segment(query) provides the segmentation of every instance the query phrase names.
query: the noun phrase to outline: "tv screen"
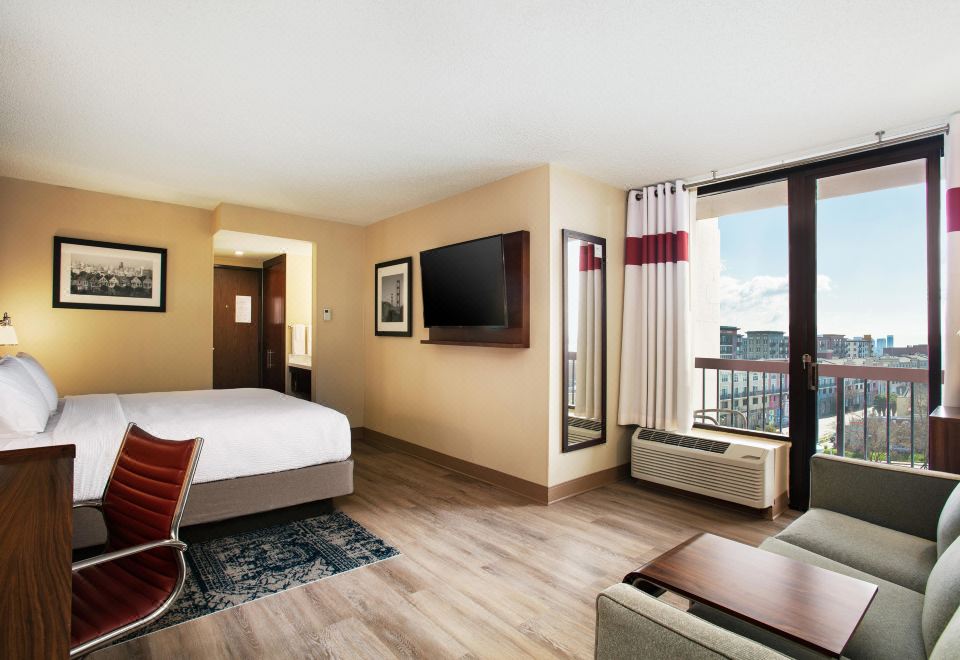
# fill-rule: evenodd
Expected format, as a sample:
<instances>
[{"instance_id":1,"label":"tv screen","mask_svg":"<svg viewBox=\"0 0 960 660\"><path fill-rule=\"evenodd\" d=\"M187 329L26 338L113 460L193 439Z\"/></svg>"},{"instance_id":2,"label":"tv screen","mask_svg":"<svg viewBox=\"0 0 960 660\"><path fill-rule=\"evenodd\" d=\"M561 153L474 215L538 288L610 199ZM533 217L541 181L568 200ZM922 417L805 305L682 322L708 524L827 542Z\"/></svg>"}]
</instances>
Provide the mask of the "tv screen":
<instances>
[{"instance_id":1,"label":"tv screen","mask_svg":"<svg viewBox=\"0 0 960 660\"><path fill-rule=\"evenodd\" d=\"M420 252L420 263L422 283L424 327L478 326L503 327L507 324L505 275L502 234Z\"/></svg>"}]
</instances>

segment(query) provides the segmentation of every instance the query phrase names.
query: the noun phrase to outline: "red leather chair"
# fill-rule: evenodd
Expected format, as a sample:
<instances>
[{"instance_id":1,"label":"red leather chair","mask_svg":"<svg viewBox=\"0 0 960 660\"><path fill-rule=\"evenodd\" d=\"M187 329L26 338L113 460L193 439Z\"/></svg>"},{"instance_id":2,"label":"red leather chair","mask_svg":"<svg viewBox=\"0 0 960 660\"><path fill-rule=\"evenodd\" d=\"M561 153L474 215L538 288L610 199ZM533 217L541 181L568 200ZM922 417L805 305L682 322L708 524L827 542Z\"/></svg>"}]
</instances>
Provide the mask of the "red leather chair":
<instances>
[{"instance_id":1,"label":"red leather chair","mask_svg":"<svg viewBox=\"0 0 960 660\"><path fill-rule=\"evenodd\" d=\"M82 656L158 619L175 601L184 584L186 572L184 553L187 546L178 539L179 524L203 442L202 438L180 441L158 439L131 423L127 428L101 502L77 505L99 507L108 531L104 554L72 564L73 586L70 658Z\"/></svg>"}]
</instances>

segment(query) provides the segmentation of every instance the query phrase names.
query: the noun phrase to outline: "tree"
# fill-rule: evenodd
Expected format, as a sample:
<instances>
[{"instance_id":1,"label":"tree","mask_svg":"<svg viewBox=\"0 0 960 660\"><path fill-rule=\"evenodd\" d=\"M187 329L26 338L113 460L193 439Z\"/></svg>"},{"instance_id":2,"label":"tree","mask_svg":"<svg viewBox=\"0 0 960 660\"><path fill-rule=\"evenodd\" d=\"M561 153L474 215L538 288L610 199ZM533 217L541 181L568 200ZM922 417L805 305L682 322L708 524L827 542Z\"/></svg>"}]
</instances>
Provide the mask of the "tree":
<instances>
[{"instance_id":1,"label":"tree","mask_svg":"<svg viewBox=\"0 0 960 660\"><path fill-rule=\"evenodd\" d=\"M887 461L887 421L885 417L874 416L867 419L867 429L868 443L864 446L862 421L854 420L844 427L844 456L883 462ZM911 424L909 418L891 418L889 429L890 436L889 443L890 461L910 463L911 443ZM913 417L913 450L915 463L924 463L927 450L927 432L926 418Z\"/></svg>"},{"instance_id":2,"label":"tree","mask_svg":"<svg viewBox=\"0 0 960 660\"><path fill-rule=\"evenodd\" d=\"M884 394L881 392L877 392L873 398L873 410L879 415L887 415L887 408L890 404L889 394ZM893 401L894 405L896 405L896 400Z\"/></svg>"}]
</instances>

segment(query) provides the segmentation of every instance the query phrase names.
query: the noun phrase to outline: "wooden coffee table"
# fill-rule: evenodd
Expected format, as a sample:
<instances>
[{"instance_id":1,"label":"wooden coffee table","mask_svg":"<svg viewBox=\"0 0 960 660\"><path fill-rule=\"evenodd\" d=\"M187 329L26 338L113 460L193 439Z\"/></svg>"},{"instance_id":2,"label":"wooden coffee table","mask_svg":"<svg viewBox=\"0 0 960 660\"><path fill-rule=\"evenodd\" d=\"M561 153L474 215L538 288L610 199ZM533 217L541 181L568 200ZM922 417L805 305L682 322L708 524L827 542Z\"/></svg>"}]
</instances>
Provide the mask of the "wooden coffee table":
<instances>
[{"instance_id":1,"label":"wooden coffee table","mask_svg":"<svg viewBox=\"0 0 960 660\"><path fill-rule=\"evenodd\" d=\"M666 590L734 616L828 655L839 657L855 631L876 594L878 587L869 583L710 534L699 534L663 554L626 576L624 580L656 595Z\"/></svg>"}]
</instances>

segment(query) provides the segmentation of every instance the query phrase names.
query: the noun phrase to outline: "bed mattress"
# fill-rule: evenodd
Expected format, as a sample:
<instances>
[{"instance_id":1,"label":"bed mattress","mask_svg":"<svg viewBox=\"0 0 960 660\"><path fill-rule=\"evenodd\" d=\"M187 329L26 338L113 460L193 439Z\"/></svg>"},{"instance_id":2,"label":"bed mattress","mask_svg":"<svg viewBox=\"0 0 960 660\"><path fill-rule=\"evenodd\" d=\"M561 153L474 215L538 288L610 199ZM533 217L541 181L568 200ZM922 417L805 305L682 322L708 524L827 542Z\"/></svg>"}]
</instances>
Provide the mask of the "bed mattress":
<instances>
[{"instance_id":1,"label":"bed mattress","mask_svg":"<svg viewBox=\"0 0 960 660\"><path fill-rule=\"evenodd\" d=\"M205 438L194 481L200 483L275 472L346 460L351 452L349 421L343 414L320 405L264 389L231 389L119 395L105 394L66 397L60 412L52 417L45 432L31 439L29 444L75 444L77 449L74 473L74 502L93 500L101 497L127 424L133 422L155 436L170 439Z\"/></svg>"}]
</instances>

